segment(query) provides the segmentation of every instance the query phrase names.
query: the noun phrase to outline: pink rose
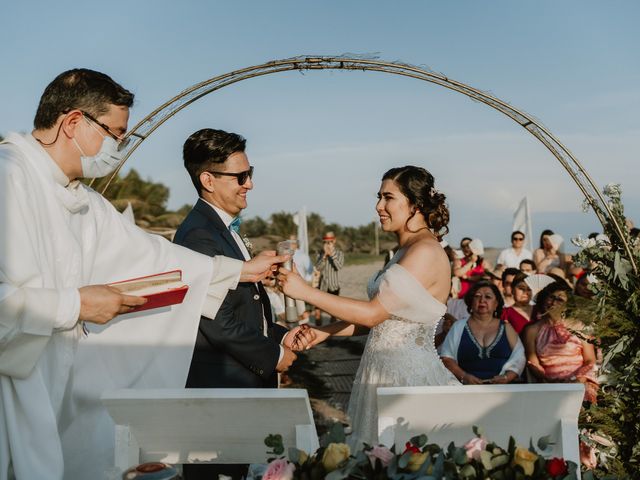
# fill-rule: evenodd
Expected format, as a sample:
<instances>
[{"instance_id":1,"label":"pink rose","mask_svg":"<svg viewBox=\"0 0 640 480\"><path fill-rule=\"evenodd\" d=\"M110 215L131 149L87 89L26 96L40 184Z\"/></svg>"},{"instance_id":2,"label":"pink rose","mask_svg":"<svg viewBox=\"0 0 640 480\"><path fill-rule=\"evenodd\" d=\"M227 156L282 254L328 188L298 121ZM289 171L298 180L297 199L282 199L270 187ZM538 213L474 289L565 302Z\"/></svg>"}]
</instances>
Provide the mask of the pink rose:
<instances>
[{"instance_id":1,"label":"pink rose","mask_svg":"<svg viewBox=\"0 0 640 480\"><path fill-rule=\"evenodd\" d=\"M467 442L463 447L466 451L468 458L470 459L481 460L481 452L484 451L488 443L484 437L475 437Z\"/></svg>"},{"instance_id":2,"label":"pink rose","mask_svg":"<svg viewBox=\"0 0 640 480\"><path fill-rule=\"evenodd\" d=\"M374 446L372 449L365 452L369 459L371 463L372 467L375 467L375 460L379 459L384 467L388 466L391 461L394 457L394 454L385 446L380 445L378 446Z\"/></svg>"},{"instance_id":3,"label":"pink rose","mask_svg":"<svg viewBox=\"0 0 640 480\"><path fill-rule=\"evenodd\" d=\"M268 467L262 478L264 480L292 480L295 469L294 464L290 463L285 459L277 459L271 462Z\"/></svg>"}]
</instances>

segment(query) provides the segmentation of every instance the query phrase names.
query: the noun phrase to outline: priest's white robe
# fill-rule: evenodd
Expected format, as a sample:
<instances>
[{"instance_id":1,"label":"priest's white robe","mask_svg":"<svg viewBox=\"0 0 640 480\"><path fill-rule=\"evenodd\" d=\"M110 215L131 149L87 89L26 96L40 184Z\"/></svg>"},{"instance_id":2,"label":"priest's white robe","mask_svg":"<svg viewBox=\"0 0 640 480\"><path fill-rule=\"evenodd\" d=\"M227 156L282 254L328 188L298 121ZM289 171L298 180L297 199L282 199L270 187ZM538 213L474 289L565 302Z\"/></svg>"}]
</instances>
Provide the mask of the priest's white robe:
<instances>
[{"instance_id":1,"label":"priest's white robe","mask_svg":"<svg viewBox=\"0 0 640 480\"><path fill-rule=\"evenodd\" d=\"M64 187L68 181L57 165L31 135L10 134L0 149L0 480L16 477L20 479L104 478L113 464L114 426L99 400L103 391L119 388L182 388L185 383L201 313L213 318L228 290L236 287L243 262L222 257L211 258L170 243L161 237L147 234L122 216L101 195L76 181ZM87 324L91 330L87 337L77 319L80 309L79 286L108 283L175 269L183 270L183 280L191 287L182 305L121 316L104 326Z\"/></svg>"}]
</instances>

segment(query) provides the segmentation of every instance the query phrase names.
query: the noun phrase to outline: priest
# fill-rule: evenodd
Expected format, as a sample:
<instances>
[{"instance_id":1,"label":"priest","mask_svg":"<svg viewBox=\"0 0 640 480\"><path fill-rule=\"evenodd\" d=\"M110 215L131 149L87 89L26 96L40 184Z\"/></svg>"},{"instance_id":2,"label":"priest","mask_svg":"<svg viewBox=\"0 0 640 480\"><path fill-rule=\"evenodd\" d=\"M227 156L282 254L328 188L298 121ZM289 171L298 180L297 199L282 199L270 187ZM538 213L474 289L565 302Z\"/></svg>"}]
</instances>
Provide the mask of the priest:
<instances>
[{"instance_id":1,"label":"priest","mask_svg":"<svg viewBox=\"0 0 640 480\"><path fill-rule=\"evenodd\" d=\"M201 255L143 231L122 216L102 196L79 182L80 177L98 178L112 173L122 160L123 140L134 95L106 75L86 69L75 69L60 74L46 88L40 100L31 134L8 134L0 149L0 480L14 479L104 478L113 460L113 424L98 400L103 391L119 388L184 387L201 313L212 319L229 289L234 289L239 281L258 281L270 272L273 264L285 260L272 254L261 255L248 262ZM126 314L146 300L142 298L121 294L107 283L174 270L182 269L183 281L191 287L183 303L169 308Z\"/></svg>"}]
</instances>

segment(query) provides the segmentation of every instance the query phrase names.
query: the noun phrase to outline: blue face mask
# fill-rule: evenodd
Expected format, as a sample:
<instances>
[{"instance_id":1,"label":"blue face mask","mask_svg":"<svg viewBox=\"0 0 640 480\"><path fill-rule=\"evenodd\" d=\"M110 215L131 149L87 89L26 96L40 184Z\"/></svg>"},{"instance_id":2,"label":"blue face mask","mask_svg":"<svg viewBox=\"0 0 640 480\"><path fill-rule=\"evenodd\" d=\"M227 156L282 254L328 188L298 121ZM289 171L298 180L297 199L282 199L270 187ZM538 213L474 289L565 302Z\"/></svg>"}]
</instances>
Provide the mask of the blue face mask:
<instances>
[{"instance_id":1,"label":"blue face mask","mask_svg":"<svg viewBox=\"0 0 640 480\"><path fill-rule=\"evenodd\" d=\"M119 151L117 142L109 136L105 136L101 147L97 154L93 156L86 156L74 137L73 141L81 154L82 177L86 178L99 178L110 174L119 166L122 161L123 154Z\"/></svg>"}]
</instances>

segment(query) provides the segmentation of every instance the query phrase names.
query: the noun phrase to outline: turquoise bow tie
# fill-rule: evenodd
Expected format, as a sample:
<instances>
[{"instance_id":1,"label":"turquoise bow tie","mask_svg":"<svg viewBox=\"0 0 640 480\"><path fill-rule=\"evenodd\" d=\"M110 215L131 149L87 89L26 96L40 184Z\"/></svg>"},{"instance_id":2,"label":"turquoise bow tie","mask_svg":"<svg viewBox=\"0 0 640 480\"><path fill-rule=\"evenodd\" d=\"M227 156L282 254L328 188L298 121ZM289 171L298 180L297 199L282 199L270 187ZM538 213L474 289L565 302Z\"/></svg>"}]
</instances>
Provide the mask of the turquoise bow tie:
<instances>
[{"instance_id":1,"label":"turquoise bow tie","mask_svg":"<svg viewBox=\"0 0 640 480\"><path fill-rule=\"evenodd\" d=\"M229 226L229 230L235 231L235 232L239 234L240 226L242 222L242 220L240 216L236 216L232 221Z\"/></svg>"}]
</instances>

